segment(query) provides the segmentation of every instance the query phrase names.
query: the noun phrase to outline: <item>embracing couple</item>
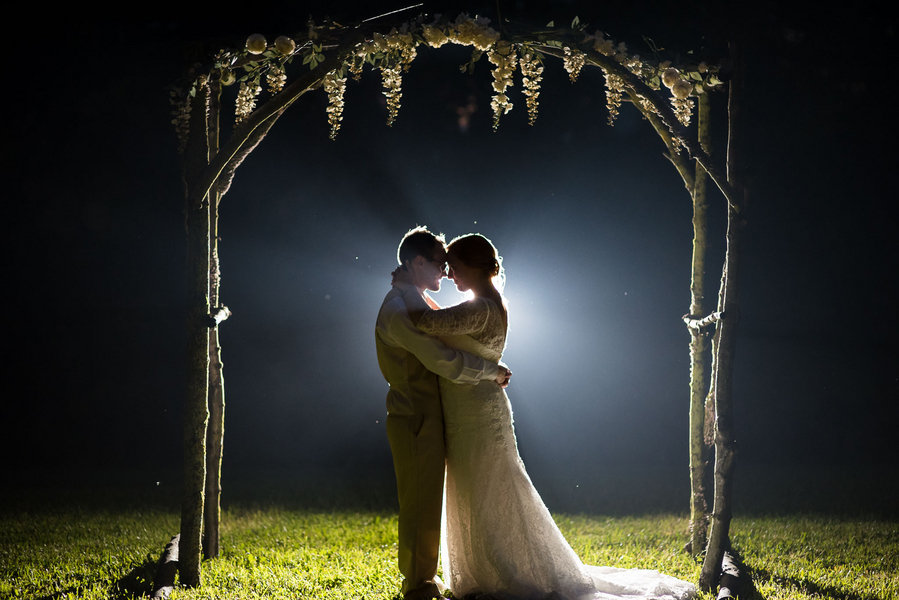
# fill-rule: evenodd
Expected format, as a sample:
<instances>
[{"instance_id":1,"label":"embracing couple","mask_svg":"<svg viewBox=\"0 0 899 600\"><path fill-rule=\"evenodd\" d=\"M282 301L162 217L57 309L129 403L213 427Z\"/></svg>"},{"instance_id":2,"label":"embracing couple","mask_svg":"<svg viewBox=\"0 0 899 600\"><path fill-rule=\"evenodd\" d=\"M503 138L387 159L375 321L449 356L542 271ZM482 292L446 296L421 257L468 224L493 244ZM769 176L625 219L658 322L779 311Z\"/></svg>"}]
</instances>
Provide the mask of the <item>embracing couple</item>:
<instances>
[{"instance_id":1,"label":"embracing couple","mask_svg":"<svg viewBox=\"0 0 899 600\"><path fill-rule=\"evenodd\" d=\"M442 546L444 578L455 597L480 596L519 600L683 599L694 595L694 585L655 571L584 565L563 537L528 476L517 450L509 400L504 391L512 372L499 363L505 343L508 322L505 303L494 282L501 274L500 258L490 240L478 234L461 235L446 246L442 238L419 226L406 234L400 243L393 285L382 304L376 323L376 344L379 366L390 387L387 397L387 433L393 457L399 500L398 562L404 580L402 590L405 600L438 598L445 589L437 574L445 480L446 520ZM445 275L462 291L471 291L473 298L456 306L440 308L426 293L438 290Z\"/></svg>"}]
</instances>

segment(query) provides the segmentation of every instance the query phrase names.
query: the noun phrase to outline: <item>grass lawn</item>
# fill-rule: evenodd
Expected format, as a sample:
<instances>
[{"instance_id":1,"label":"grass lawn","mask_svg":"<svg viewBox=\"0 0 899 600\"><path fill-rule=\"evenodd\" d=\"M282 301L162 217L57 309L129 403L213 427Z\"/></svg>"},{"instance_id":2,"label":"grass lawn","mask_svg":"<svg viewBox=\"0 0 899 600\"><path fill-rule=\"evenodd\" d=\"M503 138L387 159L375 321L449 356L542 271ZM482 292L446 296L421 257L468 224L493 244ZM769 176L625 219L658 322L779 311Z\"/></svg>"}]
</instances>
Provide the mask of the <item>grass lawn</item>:
<instances>
[{"instance_id":1,"label":"grass lawn","mask_svg":"<svg viewBox=\"0 0 899 600\"><path fill-rule=\"evenodd\" d=\"M223 556L203 564L203 586L193 590L176 590L172 598L313 599L395 598L401 582L396 567L396 517L392 510L287 506L280 502L240 503L227 508L223 517ZM105 501L89 502L83 498L60 498L37 503L8 503L0 509L0 598L132 598L150 592L156 562L165 544L178 529L177 508L153 502L128 501L104 496ZM732 524L732 539L753 576L758 591L763 598L774 600L825 598L858 600L899 599L899 520L889 517L844 517L799 514L737 515ZM657 569L688 580L697 580L700 566L680 550L686 540L686 515L663 512L639 515L556 515L556 521L574 548L586 563Z\"/></svg>"}]
</instances>

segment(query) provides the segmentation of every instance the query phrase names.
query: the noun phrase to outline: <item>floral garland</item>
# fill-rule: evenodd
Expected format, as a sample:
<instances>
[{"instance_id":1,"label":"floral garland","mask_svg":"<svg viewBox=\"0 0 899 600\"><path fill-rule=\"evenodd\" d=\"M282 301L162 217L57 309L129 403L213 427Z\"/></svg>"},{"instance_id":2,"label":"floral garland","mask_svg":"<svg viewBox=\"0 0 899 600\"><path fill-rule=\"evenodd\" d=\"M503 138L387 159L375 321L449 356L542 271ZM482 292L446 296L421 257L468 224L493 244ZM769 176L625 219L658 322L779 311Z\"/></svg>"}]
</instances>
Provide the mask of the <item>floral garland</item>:
<instances>
[{"instance_id":1,"label":"floral garland","mask_svg":"<svg viewBox=\"0 0 899 600\"><path fill-rule=\"evenodd\" d=\"M576 81L584 66L591 62L589 51L612 58L654 91L668 90L670 104L679 123L689 125L695 106L694 98L721 83L717 76L717 69L702 63L692 67L674 68L669 61L654 63L629 54L624 43L616 43L600 31L587 35L576 18L569 29L558 29L559 39L570 40L563 43L550 38L542 42L503 40L487 19L462 14L453 20L437 17L427 24L421 17L383 34L375 33L349 50L340 60L339 67L326 73L321 81L328 98L326 111L332 140L336 138L342 120L347 74L359 80L366 64L380 72L387 105L387 125L393 125L401 107L403 74L408 71L417 54L416 47L422 43L436 49L449 43L473 47L473 56L469 69L485 53L492 67L493 91L491 102L494 129L498 129L500 117L514 107L508 95L516 68L520 69L529 125L536 122L543 71L543 55L539 50L541 45L558 48L571 82ZM317 26L311 22L299 45L292 37L280 36L271 44L260 34L249 35L243 49L219 52L210 71L197 77L187 93L174 94L172 100L174 124L182 152L189 132L190 102L199 86L215 80L225 86L239 83L235 104L235 124L240 124L253 113L263 92L262 81L268 94L275 95L284 89L288 80L288 66L298 57L313 70L325 59L325 52L337 51L336 46L326 49L323 40L342 27L328 24ZM624 94L631 85L620 75L601 67L604 75L609 123L613 124L619 112ZM640 111L658 113L657 105L642 91L634 90ZM580 42L571 42L579 34L583 35Z\"/></svg>"}]
</instances>

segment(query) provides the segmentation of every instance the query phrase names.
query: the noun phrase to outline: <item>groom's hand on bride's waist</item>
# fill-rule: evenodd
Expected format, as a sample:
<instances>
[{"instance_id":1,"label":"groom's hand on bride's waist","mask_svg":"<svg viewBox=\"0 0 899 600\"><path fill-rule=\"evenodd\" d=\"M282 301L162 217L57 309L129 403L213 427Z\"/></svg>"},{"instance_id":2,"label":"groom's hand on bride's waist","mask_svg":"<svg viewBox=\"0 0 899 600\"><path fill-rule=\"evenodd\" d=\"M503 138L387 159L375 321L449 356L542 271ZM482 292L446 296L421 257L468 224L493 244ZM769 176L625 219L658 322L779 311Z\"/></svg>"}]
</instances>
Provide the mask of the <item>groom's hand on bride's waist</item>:
<instances>
[{"instance_id":1,"label":"groom's hand on bride's waist","mask_svg":"<svg viewBox=\"0 0 899 600\"><path fill-rule=\"evenodd\" d=\"M495 380L500 386L504 388L508 386L512 373L508 368L502 365L498 365L498 372L497 376Z\"/></svg>"}]
</instances>

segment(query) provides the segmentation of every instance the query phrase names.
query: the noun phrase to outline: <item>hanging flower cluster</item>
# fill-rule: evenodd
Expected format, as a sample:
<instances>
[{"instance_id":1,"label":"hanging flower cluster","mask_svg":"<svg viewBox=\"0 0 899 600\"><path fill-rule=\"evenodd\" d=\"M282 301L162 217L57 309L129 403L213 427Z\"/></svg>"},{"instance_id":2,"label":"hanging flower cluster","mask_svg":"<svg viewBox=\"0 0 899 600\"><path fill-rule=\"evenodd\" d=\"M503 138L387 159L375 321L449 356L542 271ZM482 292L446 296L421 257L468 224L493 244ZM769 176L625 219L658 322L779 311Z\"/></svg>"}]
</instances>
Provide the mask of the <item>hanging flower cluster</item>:
<instances>
[{"instance_id":1,"label":"hanging flower cluster","mask_svg":"<svg viewBox=\"0 0 899 600\"><path fill-rule=\"evenodd\" d=\"M387 100L387 106L388 112L387 125L392 126L397 118L399 110L401 106L402 89L402 66L399 62L391 66L384 65L380 69L382 79L383 93Z\"/></svg>"},{"instance_id":2,"label":"hanging flower cluster","mask_svg":"<svg viewBox=\"0 0 899 600\"><path fill-rule=\"evenodd\" d=\"M262 89L257 80L250 82L243 82L240 84L236 101L235 114L235 124L239 124L255 110L257 98Z\"/></svg>"},{"instance_id":3,"label":"hanging flower cluster","mask_svg":"<svg viewBox=\"0 0 899 600\"><path fill-rule=\"evenodd\" d=\"M268 90L271 94L276 94L282 90L286 83L287 77L282 67L277 65L271 67L266 76L266 82Z\"/></svg>"},{"instance_id":4,"label":"hanging flower cluster","mask_svg":"<svg viewBox=\"0 0 899 600\"><path fill-rule=\"evenodd\" d=\"M505 41L500 41L493 45L492 49L487 52L489 62L495 66L492 73L494 78L493 89L495 93L492 97L491 105L494 115L493 126L494 130L498 129L501 116L511 111L513 105L504 91L512 84L512 79L517 65L517 56L511 44Z\"/></svg>"},{"instance_id":5,"label":"hanging flower cluster","mask_svg":"<svg viewBox=\"0 0 899 600\"><path fill-rule=\"evenodd\" d=\"M570 79L572 83L575 83L586 61L586 55L582 51L565 47L564 49L563 64L565 69L569 74Z\"/></svg>"},{"instance_id":6,"label":"hanging flower cluster","mask_svg":"<svg viewBox=\"0 0 899 600\"><path fill-rule=\"evenodd\" d=\"M538 99L540 92L540 85L544 68L540 57L530 48L524 47L520 59L520 68L522 75L523 94L525 95L528 114L528 119L529 125L534 125L537 117L538 109Z\"/></svg>"},{"instance_id":7,"label":"hanging flower cluster","mask_svg":"<svg viewBox=\"0 0 899 600\"><path fill-rule=\"evenodd\" d=\"M359 78L364 63L369 63L381 72L383 92L387 100L388 116L387 123L390 127L396 120L401 103L402 91L402 73L407 70L417 55L415 38L409 30L407 24L399 29L394 28L386 35L375 33L372 40L359 43L345 63L345 67L355 78Z\"/></svg>"},{"instance_id":8,"label":"hanging flower cluster","mask_svg":"<svg viewBox=\"0 0 899 600\"><path fill-rule=\"evenodd\" d=\"M342 120L344 105L344 96L346 88L346 77L340 77L338 72L335 70L328 73L323 80L323 86L328 96L328 105L326 110L331 128L329 139L335 140Z\"/></svg>"},{"instance_id":9,"label":"hanging flower cluster","mask_svg":"<svg viewBox=\"0 0 899 600\"><path fill-rule=\"evenodd\" d=\"M625 87L625 81L619 76L602 69L606 82L606 91L607 109L609 113L608 120L609 124L613 126L619 112Z\"/></svg>"}]
</instances>

